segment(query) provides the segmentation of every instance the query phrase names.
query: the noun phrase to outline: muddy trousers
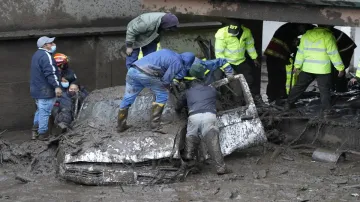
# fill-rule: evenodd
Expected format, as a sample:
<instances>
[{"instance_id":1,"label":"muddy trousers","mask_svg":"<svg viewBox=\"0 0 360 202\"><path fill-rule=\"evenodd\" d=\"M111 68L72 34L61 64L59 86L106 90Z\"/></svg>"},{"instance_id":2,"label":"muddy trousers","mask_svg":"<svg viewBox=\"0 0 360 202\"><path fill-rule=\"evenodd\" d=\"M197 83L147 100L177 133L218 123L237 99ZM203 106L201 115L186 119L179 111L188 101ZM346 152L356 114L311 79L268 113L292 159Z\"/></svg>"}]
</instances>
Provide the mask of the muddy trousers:
<instances>
[{"instance_id":1,"label":"muddy trousers","mask_svg":"<svg viewBox=\"0 0 360 202\"><path fill-rule=\"evenodd\" d=\"M140 48L136 48L138 49L134 49L131 55L126 57L126 66L128 70L129 70L131 66L134 62L138 60L138 57L140 52ZM143 56L145 56L151 53L156 51L157 49L157 43L158 42L154 41L149 44L141 48L142 52L143 52Z\"/></svg>"},{"instance_id":2,"label":"muddy trousers","mask_svg":"<svg viewBox=\"0 0 360 202\"><path fill-rule=\"evenodd\" d=\"M156 100L155 102L159 104L164 104L167 102L168 98L168 90L167 90L159 77L151 76L145 74L134 68L130 68L128 71L126 78L126 86L125 93L123 99L120 104L120 109L123 109L128 108L134 103L136 98L141 91L145 88L149 88L155 95L156 96Z\"/></svg>"},{"instance_id":3,"label":"muddy trousers","mask_svg":"<svg viewBox=\"0 0 360 202\"><path fill-rule=\"evenodd\" d=\"M266 91L266 93L268 97L269 102L286 97L286 71L285 67L286 65L286 61L277 57L267 56L266 60L268 76L268 83Z\"/></svg>"},{"instance_id":4,"label":"muddy trousers","mask_svg":"<svg viewBox=\"0 0 360 202\"><path fill-rule=\"evenodd\" d=\"M243 74L249 87L252 94L255 95L260 95L260 91L261 75L261 68L252 67L247 61L244 62L238 65L235 65L231 64L236 74Z\"/></svg>"},{"instance_id":5,"label":"muddy trousers","mask_svg":"<svg viewBox=\"0 0 360 202\"><path fill-rule=\"evenodd\" d=\"M331 108L331 95L330 91L332 78L331 73L329 74L314 74L301 71L299 75L298 80L294 87L292 89L288 97L288 103L291 105L295 103L301 96L302 94L312 82L316 79L317 81L318 87L320 91L320 97L322 105L322 109L325 110Z\"/></svg>"},{"instance_id":6,"label":"muddy trousers","mask_svg":"<svg viewBox=\"0 0 360 202\"><path fill-rule=\"evenodd\" d=\"M49 99L35 99L35 101L37 108L36 112L35 112L33 124L34 126L38 126L38 132L40 135L45 133L48 131L49 127L49 118L56 99L55 98L51 98Z\"/></svg>"}]
</instances>

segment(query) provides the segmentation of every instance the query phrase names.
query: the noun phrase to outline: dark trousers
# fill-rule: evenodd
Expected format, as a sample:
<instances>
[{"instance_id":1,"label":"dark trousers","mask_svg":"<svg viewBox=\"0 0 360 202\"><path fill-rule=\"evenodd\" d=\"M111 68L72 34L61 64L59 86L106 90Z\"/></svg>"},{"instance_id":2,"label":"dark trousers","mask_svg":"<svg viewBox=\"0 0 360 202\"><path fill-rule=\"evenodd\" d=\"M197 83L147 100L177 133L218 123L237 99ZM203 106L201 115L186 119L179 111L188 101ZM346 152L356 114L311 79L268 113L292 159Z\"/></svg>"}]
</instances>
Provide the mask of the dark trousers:
<instances>
[{"instance_id":1,"label":"dark trousers","mask_svg":"<svg viewBox=\"0 0 360 202\"><path fill-rule=\"evenodd\" d=\"M138 57L140 52L140 48L136 48L138 49L133 49L133 51L131 55L126 57L126 66L128 70L129 70L131 66L134 62L138 60ZM157 43L158 42L154 41L149 44L143 47L141 47L142 53L143 51L143 56L145 56L151 53L156 51L157 49Z\"/></svg>"},{"instance_id":2,"label":"dark trousers","mask_svg":"<svg viewBox=\"0 0 360 202\"><path fill-rule=\"evenodd\" d=\"M304 72L302 71L299 75L298 80L294 87L292 89L288 97L288 102L290 105L295 103L301 96L302 94L312 82L316 79L320 92L320 97L323 109L329 109L331 106L331 96L330 91L332 78L331 74L315 74Z\"/></svg>"},{"instance_id":3,"label":"dark trousers","mask_svg":"<svg viewBox=\"0 0 360 202\"><path fill-rule=\"evenodd\" d=\"M269 102L286 97L286 61L277 57L267 56L266 59L267 68L268 76L268 83L266 91L268 98Z\"/></svg>"},{"instance_id":4,"label":"dark trousers","mask_svg":"<svg viewBox=\"0 0 360 202\"><path fill-rule=\"evenodd\" d=\"M231 65L233 68L236 74L243 74L249 87L252 94L255 95L260 95L261 74L261 68L254 67L251 65L246 61L238 65Z\"/></svg>"},{"instance_id":5,"label":"dark trousers","mask_svg":"<svg viewBox=\"0 0 360 202\"><path fill-rule=\"evenodd\" d=\"M338 75L339 71L334 67L332 67L332 84L331 89L332 91L341 92L347 92L348 88L348 83L345 73L342 77L338 77Z\"/></svg>"}]
</instances>

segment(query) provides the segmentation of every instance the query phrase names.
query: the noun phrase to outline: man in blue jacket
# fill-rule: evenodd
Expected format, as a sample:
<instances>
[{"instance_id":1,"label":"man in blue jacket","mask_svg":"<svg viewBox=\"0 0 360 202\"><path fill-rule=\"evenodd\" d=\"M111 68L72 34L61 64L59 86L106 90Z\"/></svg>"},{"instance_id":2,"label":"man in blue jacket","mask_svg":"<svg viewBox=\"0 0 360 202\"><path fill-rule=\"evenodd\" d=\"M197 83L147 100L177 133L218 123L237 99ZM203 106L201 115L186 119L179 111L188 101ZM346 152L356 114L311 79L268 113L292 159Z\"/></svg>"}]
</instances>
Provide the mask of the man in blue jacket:
<instances>
[{"instance_id":1,"label":"man in blue jacket","mask_svg":"<svg viewBox=\"0 0 360 202\"><path fill-rule=\"evenodd\" d=\"M32 139L36 139L37 135L39 140L47 140L50 134L49 127L48 123L52 108L54 104L56 96L60 97L62 94L62 89L60 88L59 77L59 73L52 55L56 50L56 45L54 42L55 38L51 38L44 36L38 39L37 44L38 49L32 57L31 67L30 92L33 99L34 97L37 108L34 116L33 135Z\"/></svg>"},{"instance_id":2,"label":"man in blue jacket","mask_svg":"<svg viewBox=\"0 0 360 202\"><path fill-rule=\"evenodd\" d=\"M160 124L160 119L165 105L168 99L168 90L174 78L181 79L185 76L188 68L193 64L195 57L194 53L187 52L180 54L167 49L163 49L152 53L142 58L131 65L131 67L127 73L126 82L126 92L120 105L120 109L118 113L118 132L122 132L126 130L130 127L126 123L129 108L134 102L138 94L145 88L149 88L155 93L156 99L152 106L151 127L152 129L156 129Z\"/></svg>"}]
</instances>

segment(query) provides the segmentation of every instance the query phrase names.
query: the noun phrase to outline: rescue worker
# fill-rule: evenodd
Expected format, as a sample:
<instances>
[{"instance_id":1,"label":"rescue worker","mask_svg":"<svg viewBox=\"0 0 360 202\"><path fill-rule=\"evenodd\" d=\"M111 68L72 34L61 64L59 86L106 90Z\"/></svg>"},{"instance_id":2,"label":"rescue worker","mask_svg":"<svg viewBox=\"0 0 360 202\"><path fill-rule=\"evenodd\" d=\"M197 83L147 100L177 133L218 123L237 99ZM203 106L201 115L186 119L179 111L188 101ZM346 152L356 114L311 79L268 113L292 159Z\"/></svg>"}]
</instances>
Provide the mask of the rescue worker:
<instances>
[{"instance_id":1,"label":"rescue worker","mask_svg":"<svg viewBox=\"0 0 360 202\"><path fill-rule=\"evenodd\" d=\"M286 97L285 82L286 84L286 75L285 66L289 61L291 53L296 52L296 47L294 43L298 36L303 34L309 29L313 28L315 26L311 25L293 23L286 23L279 27L274 34L271 40L264 53L266 56L266 61L268 76L268 83L266 92L267 94L269 103Z\"/></svg>"},{"instance_id":2,"label":"rescue worker","mask_svg":"<svg viewBox=\"0 0 360 202\"><path fill-rule=\"evenodd\" d=\"M331 62L339 72L338 76L341 77L344 73L344 66L337 48L335 39L330 30L324 26L320 26L308 31L302 36L295 60L294 67L297 71L301 71L297 83L291 91L289 95L285 109L290 109L299 98L313 80L316 79L319 87L321 99L323 116L329 115L331 104L331 97L330 93L332 76L331 75Z\"/></svg>"},{"instance_id":3,"label":"rescue worker","mask_svg":"<svg viewBox=\"0 0 360 202\"><path fill-rule=\"evenodd\" d=\"M126 43L126 55L127 53L126 62L126 66L128 70L134 62L138 59L140 49L141 47L144 57L150 53L155 52L157 48L157 44L160 42L160 38L163 31L172 31L176 30L179 23L178 18L174 15L170 13L155 12L151 13L146 13L139 16L134 19L127 24Z\"/></svg>"},{"instance_id":4,"label":"rescue worker","mask_svg":"<svg viewBox=\"0 0 360 202\"><path fill-rule=\"evenodd\" d=\"M258 55L255 49L254 45L255 43L251 31L243 25L239 26L235 25L229 25L218 30L215 36L215 52L216 58L225 58L229 63L237 74L243 74L249 86L255 102L255 104L260 105L264 104L260 94L260 88L255 84L254 80L254 76L261 76L259 75L254 75L255 70L250 66L248 61L246 61L245 52L246 50L249 55L253 61L256 67L260 69L261 65L258 60Z\"/></svg>"},{"instance_id":5,"label":"rescue worker","mask_svg":"<svg viewBox=\"0 0 360 202\"><path fill-rule=\"evenodd\" d=\"M144 54L143 56L143 52L141 48L140 47L139 57L138 55L138 60L142 58L143 58ZM157 47L156 51L161 50L161 46L160 41L157 45Z\"/></svg>"},{"instance_id":6,"label":"rescue worker","mask_svg":"<svg viewBox=\"0 0 360 202\"><path fill-rule=\"evenodd\" d=\"M61 132L65 132L67 128L69 128L71 124L75 117L74 117L77 112L80 108L83 102L87 95L85 93L81 92L78 84L74 83L72 83L69 87L67 91L62 94L62 96L57 99L54 105L54 107L52 111L52 115L54 118L54 122L61 130ZM77 108L74 107L77 105ZM75 102L77 101L78 103Z\"/></svg>"},{"instance_id":7,"label":"rescue worker","mask_svg":"<svg viewBox=\"0 0 360 202\"><path fill-rule=\"evenodd\" d=\"M62 90L60 87L59 77L59 73L52 55L56 50L56 45L54 42L55 38L51 38L45 36L38 38L37 45L38 49L32 57L31 66L30 93L35 102L37 106L37 109L35 113L32 131L32 139L46 140L50 137L49 124L49 119L55 100L56 96L60 97L62 94Z\"/></svg>"},{"instance_id":8,"label":"rescue worker","mask_svg":"<svg viewBox=\"0 0 360 202\"><path fill-rule=\"evenodd\" d=\"M56 62L56 64L60 73L61 83L62 88L66 91L69 87L69 85L77 80L77 76L76 75L69 67L69 60L67 55L61 53L57 53L53 55Z\"/></svg>"},{"instance_id":9,"label":"rescue worker","mask_svg":"<svg viewBox=\"0 0 360 202\"><path fill-rule=\"evenodd\" d=\"M221 79L220 77L219 79L215 73L218 69L219 70L223 72L226 76L231 82L234 78L233 74L234 76L233 70L231 66L227 61L226 59L218 58L219 59L209 60L202 60L196 57L193 63L193 65L200 65L204 67L205 69L203 81L205 85L209 85L215 81ZM186 84L183 82L188 83L198 78L194 77L193 77L189 75L190 67L187 71L186 75L183 80L184 82L174 79L174 84L178 87L179 95L175 95L180 100L177 100L176 109L177 112L181 112L184 106L183 100L185 97Z\"/></svg>"},{"instance_id":10,"label":"rescue worker","mask_svg":"<svg viewBox=\"0 0 360 202\"><path fill-rule=\"evenodd\" d=\"M152 106L151 127L152 129L156 129L160 125L160 121L163 110L168 98L168 90L174 78L181 79L186 75L186 70L191 66L194 61L195 57L193 53L187 52L180 54L167 49L163 49L152 53L135 62L127 72L126 83L126 89L125 94L121 102L118 117L118 132L122 132L131 127L126 124L129 108L134 102L138 94L145 88L149 88L155 93L156 99Z\"/></svg>"},{"instance_id":11,"label":"rescue worker","mask_svg":"<svg viewBox=\"0 0 360 202\"><path fill-rule=\"evenodd\" d=\"M205 144L208 150L209 155L215 164L216 170L219 175L230 173L232 170L227 169L221 150L219 138L219 129L217 125L216 108L216 102L218 93L216 89L210 86L204 81L206 69L202 64L193 64L188 74L196 79L192 80L190 88L186 90L186 100L189 111L186 139L185 140L185 146L183 158L185 161L189 161L193 160L200 144L200 139L204 139Z\"/></svg>"},{"instance_id":12,"label":"rescue worker","mask_svg":"<svg viewBox=\"0 0 360 202\"><path fill-rule=\"evenodd\" d=\"M357 47L353 40L346 34L340 30L337 29L333 26L329 26L329 27L333 34L337 42L337 47L345 68L345 70L349 67L355 48ZM333 78L332 86L332 90L338 92L346 92L347 90L347 81L345 73L342 77L337 77L338 73L339 73L333 65L332 67L332 80Z\"/></svg>"},{"instance_id":13,"label":"rescue worker","mask_svg":"<svg viewBox=\"0 0 360 202\"><path fill-rule=\"evenodd\" d=\"M348 83L351 85L353 85L359 82L360 80L360 60L356 69L356 73L354 78L350 79L350 81Z\"/></svg>"}]
</instances>

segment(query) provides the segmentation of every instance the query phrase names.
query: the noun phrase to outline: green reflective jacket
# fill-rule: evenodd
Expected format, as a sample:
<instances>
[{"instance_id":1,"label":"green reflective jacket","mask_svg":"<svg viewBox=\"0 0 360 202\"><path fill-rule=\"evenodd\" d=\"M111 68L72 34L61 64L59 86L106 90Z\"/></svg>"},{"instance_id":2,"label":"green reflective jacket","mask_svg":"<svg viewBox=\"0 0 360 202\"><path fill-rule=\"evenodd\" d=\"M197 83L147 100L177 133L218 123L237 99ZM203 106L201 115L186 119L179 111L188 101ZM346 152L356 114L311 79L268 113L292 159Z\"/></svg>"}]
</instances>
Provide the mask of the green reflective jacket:
<instances>
[{"instance_id":1,"label":"green reflective jacket","mask_svg":"<svg viewBox=\"0 0 360 202\"><path fill-rule=\"evenodd\" d=\"M258 56L254 46L254 40L251 31L247 27L241 26L243 32L239 40L237 36L233 36L228 33L228 25L226 27L219 29L215 35L215 52L216 58L224 58L231 64L238 65L242 63L246 60L245 55L246 50L250 56L254 61Z\"/></svg>"},{"instance_id":2,"label":"green reflective jacket","mask_svg":"<svg viewBox=\"0 0 360 202\"><path fill-rule=\"evenodd\" d=\"M338 52L338 49L336 44L336 40L330 30L322 27L318 27L308 31L302 36L298 50L296 56L295 62L294 64L295 68L300 69L305 72L316 74L327 74L331 73L331 62L338 71L344 70L344 66L341 58Z\"/></svg>"}]
</instances>

